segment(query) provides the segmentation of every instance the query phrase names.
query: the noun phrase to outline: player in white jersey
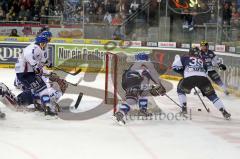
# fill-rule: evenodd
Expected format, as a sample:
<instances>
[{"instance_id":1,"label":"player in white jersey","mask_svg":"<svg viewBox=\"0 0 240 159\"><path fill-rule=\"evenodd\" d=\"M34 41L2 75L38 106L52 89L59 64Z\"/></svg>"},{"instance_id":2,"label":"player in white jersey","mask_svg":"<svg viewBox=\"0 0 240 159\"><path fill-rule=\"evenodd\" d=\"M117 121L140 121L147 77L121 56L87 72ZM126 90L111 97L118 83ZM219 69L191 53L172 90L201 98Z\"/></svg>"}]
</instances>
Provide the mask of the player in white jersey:
<instances>
[{"instance_id":1,"label":"player in white jersey","mask_svg":"<svg viewBox=\"0 0 240 159\"><path fill-rule=\"evenodd\" d=\"M48 58L49 53L48 52L48 44L47 44L45 48L44 49L44 53L42 57L41 56L41 61L42 67L47 66L49 68L53 67L52 66L52 65L51 61ZM52 33L49 31L44 31L42 32L38 35L43 36L44 36L48 39L48 43L51 41ZM16 78L15 78L14 82L14 86L18 89L24 90L25 89L22 83ZM42 76L42 79L46 82L48 83L48 78L47 78L44 76ZM43 69L43 73L45 74L49 74L49 72L47 70ZM34 45L36 43L34 42L30 44Z\"/></svg>"},{"instance_id":2,"label":"player in white jersey","mask_svg":"<svg viewBox=\"0 0 240 159\"><path fill-rule=\"evenodd\" d=\"M33 101L37 96L41 102L41 104L44 108L45 112L46 115L50 115L53 116L57 115L56 105L56 101L61 97L62 93L62 92L56 90L50 87L48 87L41 77L43 70L42 61L44 57L45 49L46 46L48 41L47 37L39 35L36 39L36 40L35 44L31 44L25 48L23 54L19 57L18 61L15 66L15 69L18 80L23 84L26 90L20 94L18 95L17 100L20 105L26 105L33 104Z\"/></svg>"},{"instance_id":3,"label":"player in white jersey","mask_svg":"<svg viewBox=\"0 0 240 159\"><path fill-rule=\"evenodd\" d=\"M118 122L122 125L125 124L124 116L127 115L127 114L134 105L138 105L139 109L139 113L145 116L148 116L153 115L147 111L148 105L148 96L150 92L153 96L160 95L164 95L166 92L165 88L163 87L159 78L159 73L155 70L154 66L149 59L148 55L144 53L140 53L136 55L136 62L127 70L123 73L122 78L122 86L126 93L125 98L123 103L119 105L118 110L115 114L114 116ZM150 81L153 81L155 85L150 85Z\"/></svg>"},{"instance_id":4,"label":"player in white jersey","mask_svg":"<svg viewBox=\"0 0 240 159\"><path fill-rule=\"evenodd\" d=\"M230 115L226 110L222 102L218 97L215 92L214 88L212 87L211 83L207 77L207 66L205 62L202 59L200 55L200 51L197 47L195 48L191 48L188 55L185 55L181 57L178 55L175 56L175 59L172 65L173 70L183 76L183 79L179 81L178 88L177 86L177 91L179 99L180 104L182 108L182 113L187 113L187 103L186 94L190 93L192 88L197 87L201 90L202 94L208 98L214 105L214 106L220 110L223 115L225 119L230 119Z\"/></svg>"}]
</instances>

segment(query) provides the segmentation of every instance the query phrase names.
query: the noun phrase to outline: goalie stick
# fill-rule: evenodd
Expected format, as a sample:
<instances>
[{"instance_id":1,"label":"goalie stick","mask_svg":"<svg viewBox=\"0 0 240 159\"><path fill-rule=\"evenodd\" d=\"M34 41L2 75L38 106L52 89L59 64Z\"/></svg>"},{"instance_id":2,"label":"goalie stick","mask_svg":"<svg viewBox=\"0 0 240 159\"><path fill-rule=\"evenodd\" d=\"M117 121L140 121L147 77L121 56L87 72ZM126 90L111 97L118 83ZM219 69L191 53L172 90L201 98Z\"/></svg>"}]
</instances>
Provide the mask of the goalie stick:
<instances>
[{"instance_id":1,"label":"goalie stick","mask_svg":"<svg viewBox=\"0 0 240 159\"><path fill-rule=\"evenodd\" d=\"M69 72L66 71L58 67L54 66L52 67L55 69L63 72L74 76L80 73L82 70L80 69L73 73Z\"/></svg>"}]
</instances>

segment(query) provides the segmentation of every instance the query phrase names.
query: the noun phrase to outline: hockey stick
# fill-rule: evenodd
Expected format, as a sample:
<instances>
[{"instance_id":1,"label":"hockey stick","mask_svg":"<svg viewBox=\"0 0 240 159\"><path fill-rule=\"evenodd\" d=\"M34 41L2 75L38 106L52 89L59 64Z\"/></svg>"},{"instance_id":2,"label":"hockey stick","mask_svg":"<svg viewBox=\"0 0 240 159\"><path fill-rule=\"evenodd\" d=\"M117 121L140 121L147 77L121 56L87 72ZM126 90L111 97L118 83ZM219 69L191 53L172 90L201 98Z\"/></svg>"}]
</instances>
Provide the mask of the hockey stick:
<instances>
[{"instance_id":1,"label":"hockey stick","mask_svg":"<svg viewBox=\"0 0 240 159\"><path fill-rule=\"evenodd\" d=\"M181 108L183 107L178 104L178 103L165 93L164 95L168 98L179 107ZM158 93L160 96L161 92L160 94L158 90Z\"/></svg>"},{"instance_id":2,"label":"hockey stick","mask_svg":"<svg viewBox=\"0 0 240 159\"><path fill-rule=\"evenodd\" d=\"M198 96L202 104L208 113L210 112L210 109L206 107L206 106L202 99L197 91L195 87L194 88L195 92Z\"/></svg>"},{"instance_id":3,"label":"hockey stick","mask_svg":"<svg viewBox=\"0 0 240 159\"><path fill-rule=\"evenodd\" d=\"M78 83L72 83L65 80L67 84L74 86L78 86ZM51 77L53 75L49 74L41 74L46 77Z\"/></svg>"},{"instance_id":4,"label":"hockey stick","mask_svg":"<svg viewBox=\"0 0 240 159\"><path fill-rule=\"evenodd\" d=\"M173 102L179 107L182 108L180 105L169 96L166 94L164 95L171 100Z\"/></svg>"},{"instance_id":5,"label":"hockey stick","mask_svg":"<svg viewBox=\"0 0 240 159\"><path fill-rule=\"evenodd\" d=\"M83 70L80 69L78 70L74 73L68 72L58 67L53 66L54 69L58 70L63 72L74 76L78 74Z\"/></svg>"},{"instance_id":6,"label":"hockey stick","mask_svg":"<svg viewBox=\"0 0 240 159\"><path fill-rule=\"evenodd\" d=\"M84 93L80 92L77 100L74 106L75 108L76 109L77 109L80 103L83 96L83 94Z\"/></svg>"}]
</instances>

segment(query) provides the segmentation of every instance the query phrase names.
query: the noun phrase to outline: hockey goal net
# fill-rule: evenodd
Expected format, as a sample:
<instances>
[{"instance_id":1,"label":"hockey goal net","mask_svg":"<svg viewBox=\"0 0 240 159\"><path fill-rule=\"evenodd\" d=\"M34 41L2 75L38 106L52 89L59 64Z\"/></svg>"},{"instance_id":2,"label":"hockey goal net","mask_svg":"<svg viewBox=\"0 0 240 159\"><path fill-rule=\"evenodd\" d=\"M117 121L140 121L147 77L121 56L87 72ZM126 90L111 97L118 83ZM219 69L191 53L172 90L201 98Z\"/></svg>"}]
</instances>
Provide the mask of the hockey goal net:
<instances>
[{"instance_id":1,"label":"hockey goal net","mask_svg":"<svg viewBox=\"0 0 240 159\"><path fill-rule=\"evenodd\" d=\"M128 55L121 53L116 54L108 52L105 57L105 72L106 70L105 79L105 103L107 104L111 104L113 107L113 113L115 113L116 112L118 103L122 103L120 102L125 100L125 92L122 87L122 76L125 70L127 70L136 62L134 54ZM150 98L149 107L148 107L151 111L155 112L159 112L159 108L154 104L150 104L155 102ZM151 62L154 64L154 68L160 72L161 72L160 66L158 62Z\"/></svg>"},{"instance_id":2,"label":"hockey goal net","mask_svg":"<svg viewBox=\"0 0 240 159\"><path fill-rule=\"evenodd\" d=\"M105 58L105 104L109 104L113 105L113 113L115 113L116 112L118 100L117 95L117 67L118 59L116 54L113 54L109 52L107 52Z\"/></svg>"},{"instance_id":3,"label":"hockey goal net","mask_svg":"<svg viewBox=\"0 0 240 159\"><path fill-rule=\"evenodd\" d=\"M131 58L134 58L134 56L127 56L126 54L122 54L120 53L116 54L108 52L107 54L106 52L105 63L105 72L106 70L105 79L105 103L113 105L113 113L115 113L117 109L117 105L120 100L124 99L124 96L125 92L122 87L121 82L122 80L122 76L125 70L126 70L132 65L134 60Z\"/></svg>"}]
</instances>

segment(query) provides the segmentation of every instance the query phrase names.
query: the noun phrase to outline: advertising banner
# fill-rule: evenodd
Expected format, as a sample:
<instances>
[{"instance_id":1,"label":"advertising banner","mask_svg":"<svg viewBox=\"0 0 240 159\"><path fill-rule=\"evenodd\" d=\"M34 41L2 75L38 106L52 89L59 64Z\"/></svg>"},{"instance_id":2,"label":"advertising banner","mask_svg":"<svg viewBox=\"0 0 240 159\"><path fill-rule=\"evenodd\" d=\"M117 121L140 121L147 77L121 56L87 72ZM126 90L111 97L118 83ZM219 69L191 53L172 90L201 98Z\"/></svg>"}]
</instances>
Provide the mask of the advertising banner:
<instances>
[{"instance_id":1,"label":"advertising banner","mask_svg":"<svg viewBox=\"0 0 240 159\"><path fill-rule=\"evenodd\" d=\"M93 72L91 71L97 72L103 70L105 67L105 62L104 64L105 58L105 54L108 52L113 53L134 54L135 54L142 51L151 51L151 49L134 48L121 46L120 47L118 43L111 42L113 43L109 43L106 45L78 45L56 44L55 47L55 65L68 69L79 67L83 69L88 69L84 71L86 71Z\"/></svg>"},{"instance_id":2,"label":"advertising banner","mask_svg":"<svg viewBox=\"0 0 240 159\"><path fill-rule=\"evenodd\" d=\"M22 54L23 50L29 43L0 43L0 64L7 64L12 65L16 63L18 57ZM48 57L51 62L54 63L54 51L54 45L48 45Z\"/></svg>"}]
</instances>

